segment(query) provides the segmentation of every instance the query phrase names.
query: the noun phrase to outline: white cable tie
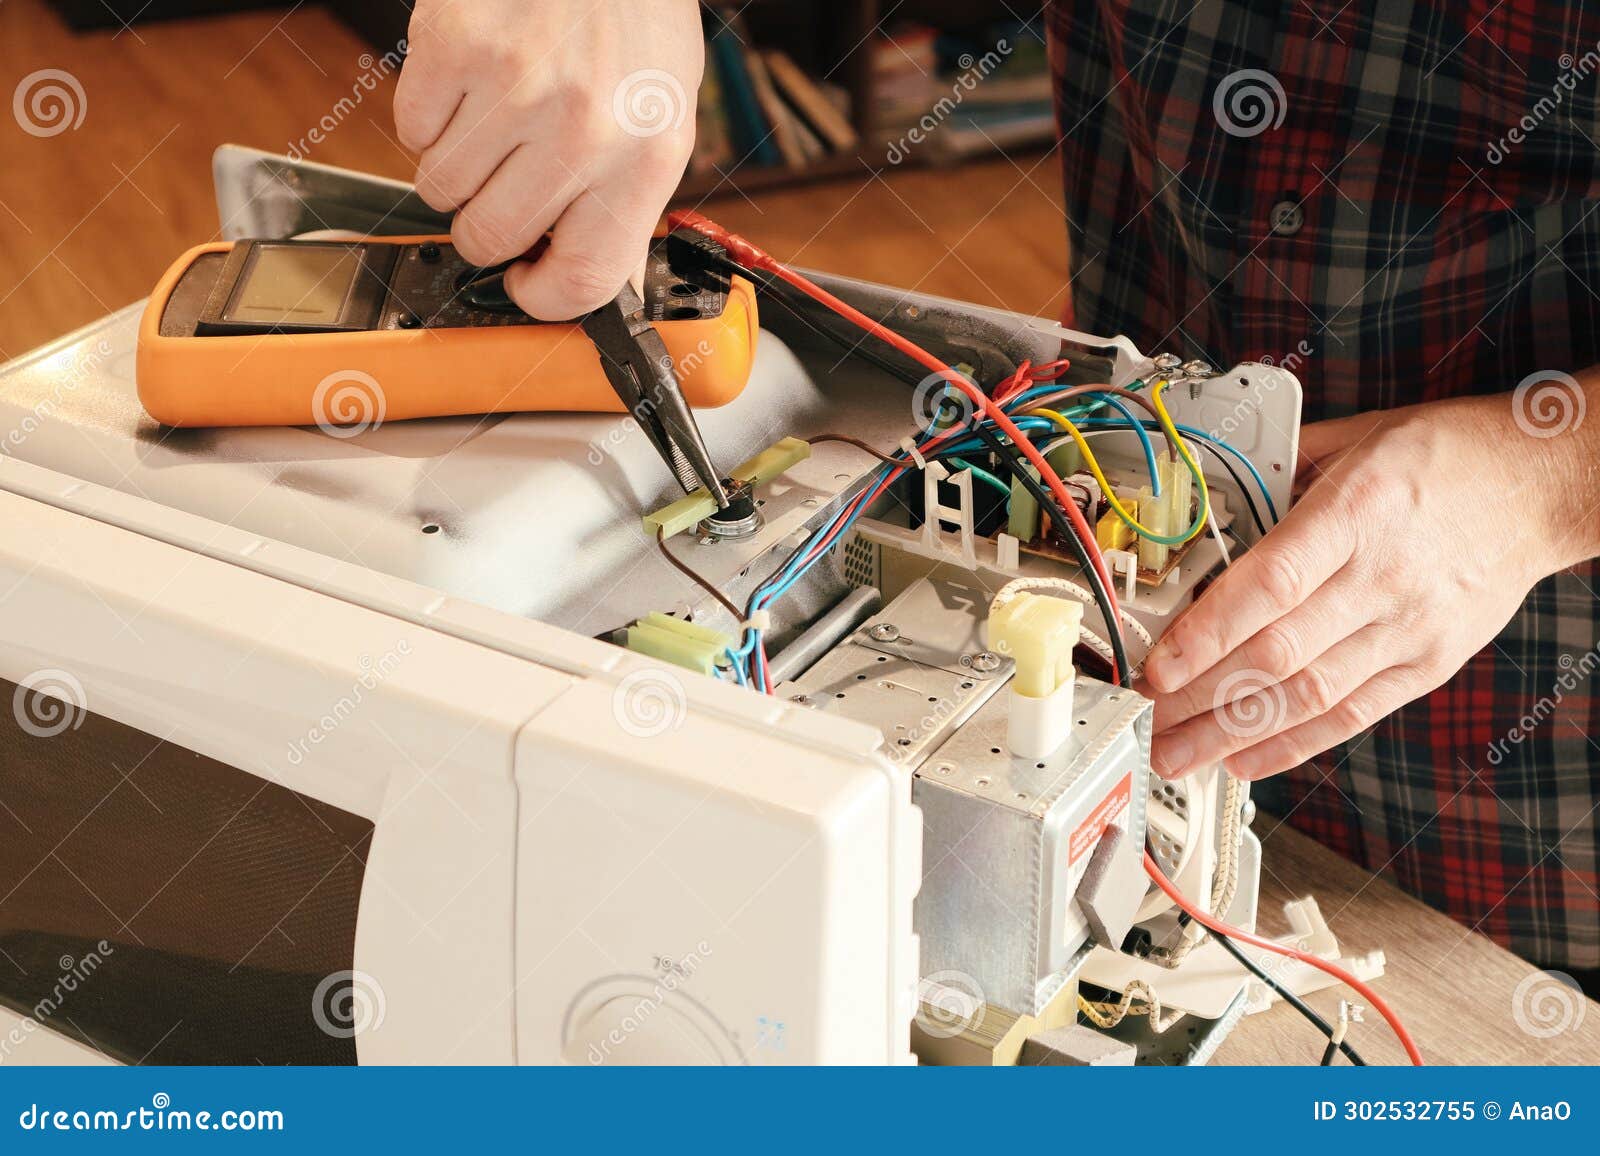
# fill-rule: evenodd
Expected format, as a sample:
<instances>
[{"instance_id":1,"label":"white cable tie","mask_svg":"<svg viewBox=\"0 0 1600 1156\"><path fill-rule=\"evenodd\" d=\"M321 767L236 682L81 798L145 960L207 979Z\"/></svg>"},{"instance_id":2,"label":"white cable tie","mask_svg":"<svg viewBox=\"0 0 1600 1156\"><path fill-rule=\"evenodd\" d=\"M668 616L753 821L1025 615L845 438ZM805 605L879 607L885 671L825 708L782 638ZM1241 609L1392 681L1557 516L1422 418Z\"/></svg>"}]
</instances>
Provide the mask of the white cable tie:
<instances>
[{"instance_id":1,"label":"white cable tie","mask_svg":"<svg viewBox=\"0 0 1600 1156\"><path fill-rule=\"evenodd\" d=\"M898 445L914 460L917 470L926 469L927 462L915 444L911 436L907 434Z\"/></svg>"},{"instance_id":2,"label":"white cable tie","mask_svg":"<svg viewBox=\"0 0 1600 1156\"><path fill-rule=\"evenodd\" d=\"M764 609L760 609L753 612L740 626L741 632L746 630L766 632L771 628L771 619L770 612Z\"/></svg>"}]
</instances>

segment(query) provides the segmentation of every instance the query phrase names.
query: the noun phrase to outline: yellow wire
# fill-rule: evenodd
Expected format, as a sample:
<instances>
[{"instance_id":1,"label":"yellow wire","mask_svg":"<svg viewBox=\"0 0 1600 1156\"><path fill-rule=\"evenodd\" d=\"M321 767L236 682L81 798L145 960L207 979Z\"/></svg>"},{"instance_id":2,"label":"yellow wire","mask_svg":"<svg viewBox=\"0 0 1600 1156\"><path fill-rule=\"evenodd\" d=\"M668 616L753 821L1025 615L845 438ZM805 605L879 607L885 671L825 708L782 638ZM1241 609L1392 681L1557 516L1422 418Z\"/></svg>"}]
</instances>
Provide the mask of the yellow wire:
<instances>
[{"instance_id":1,"label":"yellow wire","mask_svg":"<svg viewBox=\"0 0 1600 1156\"><path fill-rule=\"evenodd\" d=\"M1201 512L1200 521L1203 525L1208 520L1209 510L1208 492L1203 472L1196 461L1189 452L1183 440L1179 435L1161 397L1162 393L1171 384L1166 379L1154 384L1150 397L1164 431L1193 474L1201 496Z\"/></svg>"},{"instance_id":2,"label":"yellow wire","mask_svg":"<svg viewBox=\"0 0 1600 1156\"><path fill-rule=\"evenodd\" d=\"M1130 514L1118 499L1086 440L1076 426L1059 411L1041 407L1028 410L1028 416L1041 416L1052 422L1073 438L1113 511L1140 536L1166 544L1182 544L1203 531L1209 516L1209 497L1203 473L1184 445L1159 395L1170 383L1164 380L1153 387L1150 397L1161 427L1191 473L1201 498L1198 514L1190 528L1180 535L1161 535L1144 526Z\"/></svg>"}]
</instances>

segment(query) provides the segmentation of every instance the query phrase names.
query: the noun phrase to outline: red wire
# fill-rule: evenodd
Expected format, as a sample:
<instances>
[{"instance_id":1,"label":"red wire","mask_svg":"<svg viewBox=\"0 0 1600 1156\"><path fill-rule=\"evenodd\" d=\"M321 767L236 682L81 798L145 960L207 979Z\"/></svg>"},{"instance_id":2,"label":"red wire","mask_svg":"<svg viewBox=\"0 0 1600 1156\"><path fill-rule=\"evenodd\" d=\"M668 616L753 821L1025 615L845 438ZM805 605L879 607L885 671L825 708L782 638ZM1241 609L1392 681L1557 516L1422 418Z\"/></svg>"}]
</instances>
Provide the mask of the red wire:
<instances>
[{"instance_id":1,"label":"red wire","mask_svg":"<svg viewBox=\"0 0 1600 1156\"><path fill-rule=\"evenodd\" d=\"M728 230L693 210L678 210L668 215L669 228L688 227L720 243L737 263L769 271L833 311L960 389L1010 440L1036 469L1068 518L1106 592L1112 621L1107 623L1108 630L1121 631L1120 607L1116 599L1114 582L1100 550L1094 533L1055 471L1037 448L1025 437L1010 417L974 383L911 341L884 326L780 262L743 237ZM1121 685L1127 676L1113 665L1114 679Z\"/></svg>"},{"instance_id":2,"label":"red wire","mask_svg":"<svg viewBox=\"0 0 1600 1156\"><path fill-rule=\"evenodd\" d=\"M1120 630L1120 610L1115 598L1114 585L1092 531L1053 468L997 404L971 382L909 340L887 328L783 264L752 243L691 209L669 214L669 226L691 228L719 242L739 264L770 271L857 326L937 374L966 394L1009 438L1039 472L1073 525L1106 589L1114 619L1107 628ZM1365 998L1388 1022L1414 1065L1422 1066L1424 1061L1412 1037L1386 1002L1363 982L1336 965L1311 954L1248 933L1200 911L1181 894L1146 851L1143 863L1148 874L1176 905L1209 930L1234 940L1306 963L1342 981ZM1047 364L1031 372L1026 362L1001 391L1007 397L1025 377L1043 381L1042 374L1053 370L1058 377L1065 362ZM828 545L823 541L810 552L813 556ZM868 500L868 494L861 494L853 505ZM887 478L874 495L889 483Z\"/></svg>"},{"instance_id":3,"label":"red wire","mask_svg":"<svg viewBox=\"0 0 1600 1156\"><path fill-rule=\"evenodd\" d=\"M1024 360L1012 377L995 390L993 399L997 405L1003 405L1022 392L1025 385L1056 381L1070 365L1070 361L1064 358L1051 361L1034 368L1029 361Z\"/></svg>"},{"instance_id":4,"label":"red wire","mask_svg":"<svg viewBox=\"0 0 1600 1156\"><path fill-rule=\"evenodd\" d=\"M1396 1014L1371 987L1335 964L1307 952L1254 935L1201 911L1180 893L1149 853L1144 852L1144 866L1147 874L1174 903L1197 922L1218 935L1303 962L1334 977L1358 993L1383 1016L1398 1038L1413 1065L1424 1066L1424 1061L1416 1044Z\"/></svg>"},{"instance_id":5,"label":"red wire","mask_svg":"<svg viewBox=\"0 0 1600 1156\"><path fill-rule=\"evenodd\" d=\"M739 264L770 271L838 314L956 386L994 422L1035 467L1071 521L1107 591L1114 619L1107 628L1120 630L1120 610L1115 599L1114 586L1093 533L1052 467L996 402L946 364L781 263L754 244L690 209L669 214L670 227L689 227L721 243ZM1180 893L1146 851L1143 863L1148 874L1175 904L1203 926L1230 939L1297 960L1333 976L1360 994L1391 1026L1413 1064L1421 1067L1424 1061L1412 1037L1387 1003L1366 984L1336 965L1304 951L1268 940L1227 924L1199 910ZM1014 389L1025 375L1041 381L1025 363L1007 384ZM1056 362L1036 369L1035 374L1055 369ZM811 551L812 555L827 547L824 541ZM860 494L853 506L869 498ZM880 492L888 479L873 492Z\"/></svg>"}]
</instances>

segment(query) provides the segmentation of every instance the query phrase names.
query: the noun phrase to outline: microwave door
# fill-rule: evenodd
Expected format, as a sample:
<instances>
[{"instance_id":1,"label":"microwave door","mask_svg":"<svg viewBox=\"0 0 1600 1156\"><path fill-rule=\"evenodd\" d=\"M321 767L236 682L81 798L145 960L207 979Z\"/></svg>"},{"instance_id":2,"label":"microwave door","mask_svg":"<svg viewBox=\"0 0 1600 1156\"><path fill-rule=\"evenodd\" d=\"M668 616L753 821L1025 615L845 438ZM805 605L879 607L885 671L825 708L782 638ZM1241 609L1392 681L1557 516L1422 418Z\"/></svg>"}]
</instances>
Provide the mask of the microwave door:
<instances>
[{"instance_id":1,"label":"microwave door","mask_svg":"<svg viewBox=\"0 0 1600 1156\"><path fill-rule=\"evenodd\" d=\"M570 676L294 584L12 490L0 496L0 858L0 1063L73 1062L85 1054L122 1063L513 1062L515 794L511 756L517 731L571 682ZM9 460L0 486L24 477L70 493L79 483Z\"/></svg>"}]
</instances>

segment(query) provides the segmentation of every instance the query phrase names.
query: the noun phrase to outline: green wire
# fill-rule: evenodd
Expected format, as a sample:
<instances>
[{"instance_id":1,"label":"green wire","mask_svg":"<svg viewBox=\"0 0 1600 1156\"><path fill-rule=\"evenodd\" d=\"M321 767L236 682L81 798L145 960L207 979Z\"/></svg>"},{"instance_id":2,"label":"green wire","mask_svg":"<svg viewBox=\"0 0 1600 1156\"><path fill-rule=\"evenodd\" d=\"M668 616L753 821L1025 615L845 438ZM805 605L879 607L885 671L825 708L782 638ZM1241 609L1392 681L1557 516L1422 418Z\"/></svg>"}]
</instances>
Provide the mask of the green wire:
<instances>
[{"instance_id":1,"label":"green wire","mask_svg":"<svg viewBox=\"0 0 1600 1156\"><path fill-rule=\"evenodd\" d=\"M962 469L968 470L977 478L1006 496L1008 507L1013 488L992 473L960 457L952 456L948 459ZM1076 405L1064 412L1064 416L1071 418L1090 416L1103 409L1108 408L1103 401L1093 401ZM1129 389L1137 389L1142 387L1146 384L1141 380L1131 384ZM1193 536L1192 532L1180 541L1186 541Z\"/></svg>"},{"instance_id":2,"label":"green wire","mask_svg":"<svg viewBox=\"0 0 1600 1156\"><path fill-rule=\"evenodd\" d=\"M995 475L959 457L952 456L949 460L961 468L968 470L978 479L988 484L1005 495L1008 501L1012 492L1011 487Z\"/></svg>"},{"instance_id":3,"label":"green wire","mask_svg":"<svg viewBox=\"0 0 1600 1156\"><path fill-rule=\"evenodd\" d=\"M1121 521L1132 529L1139 538L1158 544L1174 547L1182 545L1202 532L1208 516L1209 498L1203 474L1172 425L1172 420L1160 398L1160 393L1167 383L1161 381L1152 391L1152 398L1161 426L1172 440L1201 499L1191 523L1187 529L1176 535L1155 534L1130 515L1115 496L1109 483L1091 450L1087 446L1082 435L1066 416L1047 409L1039 408L1027 412L1059 420L1058 424L1064 424L1065 432L1077 445L1112 509Z\"/></svg>"}]
</instances>

